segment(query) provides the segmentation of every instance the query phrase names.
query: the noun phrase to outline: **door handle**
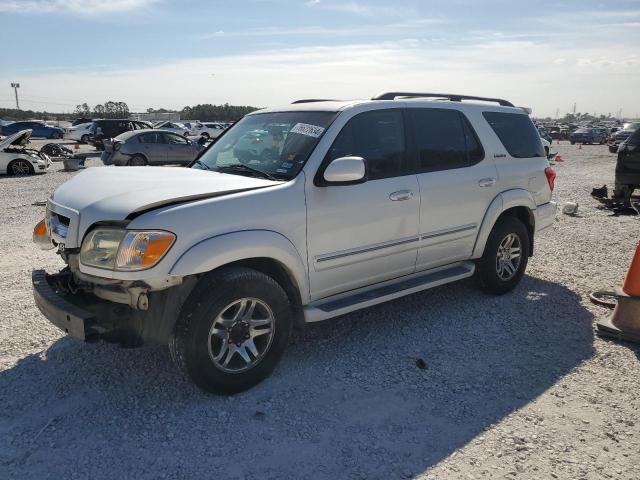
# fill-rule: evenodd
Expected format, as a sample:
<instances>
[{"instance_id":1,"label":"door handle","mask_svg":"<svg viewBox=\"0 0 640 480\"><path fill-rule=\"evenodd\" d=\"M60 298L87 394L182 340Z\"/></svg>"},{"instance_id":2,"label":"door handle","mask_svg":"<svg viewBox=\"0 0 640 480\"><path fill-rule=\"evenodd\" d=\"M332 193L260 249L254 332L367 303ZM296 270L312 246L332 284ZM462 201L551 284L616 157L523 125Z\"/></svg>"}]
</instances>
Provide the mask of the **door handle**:
<instances>
[{"instance_id":1,"label":"door handle","mask_svg":"<svg viewBox=\"0 0 640 480\"><path fill-rule=\"evenodd\" d=\"M401 190L391 193L389 196L390 200L395 201L403 201L411 199L414 195L412 191L408 190Z\"/></svg>"},{"instance_id":2,"label":"door handle","mask_svg":"<svg viewBox=\"0 0 640 480\"><path fill-rule=\"evenodd\" d=\"M478 185L481 187L491 187L495 185L496 183L496 179L494 178L484 178L478 181Z\"/></svg>"}]
</instances>

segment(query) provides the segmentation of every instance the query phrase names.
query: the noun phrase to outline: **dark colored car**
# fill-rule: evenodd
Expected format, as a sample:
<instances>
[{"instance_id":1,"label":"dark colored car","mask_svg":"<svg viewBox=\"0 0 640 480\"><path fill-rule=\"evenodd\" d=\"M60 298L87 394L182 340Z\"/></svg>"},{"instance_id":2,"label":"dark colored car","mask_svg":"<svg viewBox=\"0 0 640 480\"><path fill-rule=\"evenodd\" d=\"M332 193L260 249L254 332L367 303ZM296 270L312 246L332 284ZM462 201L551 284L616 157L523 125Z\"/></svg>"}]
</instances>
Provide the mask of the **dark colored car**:
<instances>
[{"instance_id":1,"label":"dark colored car","mask_svg":"<svg viewBox=\"0 0 640 480\"><path fill-rule=\"evenodd\" d=\"M587 144L603 144L607 141L607 136L606 132L602 129L596 128L579 128L570 134L569 137L570 142L572 145L576 143Z\"/></svg>"},{"instance_id":2,"label":"dark colored car","mask_svg":"<svg viewBox=\"0 0 640 480\"><path fill-rule=\"evenodd\" d=\"M550 143L552 143L553 139L550 133L547 129L543 127L539 127L538 130L540 137L546 140Z\"/></svg>"},{"instance_id":3,"label":"dark colored car","mask_svg":"<svg viewBox=\"0 0 640 480\"><path fill-rule=\"evenodd\" d=\"M89 123L93 121L92 119L88 118L81 117L76 119L72 122L72 126L75 126L86 123Z\"/></svg>"},{"instance_id":4,"label":"dark colored car","mask_svg":"<svg viewBox=\"0 0 640 480\"><path fill-rule=\"evenodd\" d=\"M629 199L633 193L635 189L640 189L640 127L619 146L615 174L615 185L614 196Z\"/></svg>"},{"instance_id":5,"label":"dark colored car","mask_svg":"<svg viewBox=\"0 0 640 480\"><path fill-rule=\"evenodd\" d=\"M609 140L608 144L610 153L615 153L618 151L618 147L624 142L636 131L640 128L640 122L633 122L629 123L625 123L621 129L612 134Z\"/></svg>"},{"instance_id":6,"label":"dark colored car","mask_svg":"<svg viewBox=\"0 0 640 480\"><path fill-rule=\"evenodd\" d=\"M62 138L65 132L64 128L48 126L45 123L37 121L18 121L2 127L2 135L6 136L11 135L23 130L32 130L32 137L42 137L52 139L57 139Z\"/></svg>"},{"instance_id":7,"label":"dark colored car","mask_svg":"<svg viewBox=\"0 0 640 480\"><path fill-rule=\"evenodd\" d=\"M104 150L103 139L110 139L128 131L147 129L152 128L149 124L145 122L129 120L130 119L99 119L93 120L93 124L89 136L89 142L99 150Z\"/></svg>"},{"instance_id":8,"label":"dark colored car","mask_svg":"<svg viewBox=\"0 0 640 480\"><path fill-rule=\"evenodd\" d=\"M101 156L104 165L135 166L173 164L187 164L193 161L203 147L199 144L176 133L158 130L127 131L115 138L103 140L105 149Z\"/></svg>"}]
</instances>

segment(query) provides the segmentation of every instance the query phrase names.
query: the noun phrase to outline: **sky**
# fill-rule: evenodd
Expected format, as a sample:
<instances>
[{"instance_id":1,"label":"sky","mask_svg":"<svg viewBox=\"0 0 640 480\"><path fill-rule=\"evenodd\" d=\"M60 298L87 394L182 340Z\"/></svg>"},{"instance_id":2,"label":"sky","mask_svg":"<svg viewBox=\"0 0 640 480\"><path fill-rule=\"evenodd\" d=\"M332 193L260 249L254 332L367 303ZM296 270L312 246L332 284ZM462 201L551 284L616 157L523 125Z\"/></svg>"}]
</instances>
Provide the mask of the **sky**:
<instances>
[{"instance_id":1,"label":"sky","mask_svg":"<svg viewBox=\"0 0 640 480\"><path fill-rule=\"evenodd\" d=\"M532 107L534 116L561 116L573 109L584 112L640 117L640 0L591 1L397 0L0 0L0 43L2 49L0 75L0 107L15 106L11 82L20 82L21 108L66 113L83 101L93 105L110 100L127 102L132 111L144 111L148 108L177 108L201 103L272 106L303 98L365 99L384 91L411 91L457 93L505 98L518 105Z\"/></svg>"}]
</instances>

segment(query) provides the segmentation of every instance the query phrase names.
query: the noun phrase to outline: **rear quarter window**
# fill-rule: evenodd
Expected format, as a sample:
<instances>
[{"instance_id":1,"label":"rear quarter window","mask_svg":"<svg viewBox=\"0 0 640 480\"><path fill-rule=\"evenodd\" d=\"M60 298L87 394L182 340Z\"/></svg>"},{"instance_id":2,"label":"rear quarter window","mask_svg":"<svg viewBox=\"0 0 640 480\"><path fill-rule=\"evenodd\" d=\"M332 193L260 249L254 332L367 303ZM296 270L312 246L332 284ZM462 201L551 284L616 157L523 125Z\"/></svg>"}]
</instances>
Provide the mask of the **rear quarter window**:
<instances>
[{"instance_id":1,"label":"rear quarter window","mask_svg":"<svg viewBox=\"0 0 640 480\"><path fill-rule=\"evenodd\" d=\"M545 153L538 132L527 114L523 114L500 112L483 112L484 117L496 134L510 155L515 158L545 157Z\"/></svg>"}]
</instances>

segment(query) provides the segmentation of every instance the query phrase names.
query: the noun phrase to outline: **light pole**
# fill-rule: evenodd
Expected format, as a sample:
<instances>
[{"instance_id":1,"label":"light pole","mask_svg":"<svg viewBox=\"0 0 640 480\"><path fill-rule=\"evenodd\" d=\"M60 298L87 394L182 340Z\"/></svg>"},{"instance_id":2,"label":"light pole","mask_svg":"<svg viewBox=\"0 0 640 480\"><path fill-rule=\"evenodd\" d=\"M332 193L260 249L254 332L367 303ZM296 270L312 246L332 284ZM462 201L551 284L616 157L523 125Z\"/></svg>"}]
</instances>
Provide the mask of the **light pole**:
<instances>
[{"instance_id":1,"label":"light pole","mask_svg":"<svg viewBox=\"0 0 640 480\"><path fill-rule=\"evenodd\" d=\"M20 84L18 83L11 83L11 87L13 88L15 93L16 107L19 111L20 110L18 96L18 88L20 88Z\"/></svg>"}]
</instances>

